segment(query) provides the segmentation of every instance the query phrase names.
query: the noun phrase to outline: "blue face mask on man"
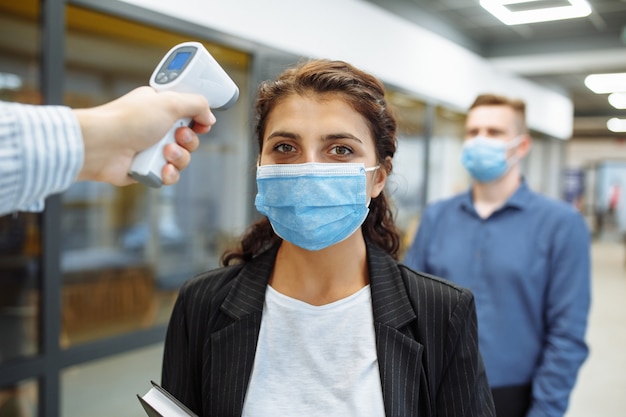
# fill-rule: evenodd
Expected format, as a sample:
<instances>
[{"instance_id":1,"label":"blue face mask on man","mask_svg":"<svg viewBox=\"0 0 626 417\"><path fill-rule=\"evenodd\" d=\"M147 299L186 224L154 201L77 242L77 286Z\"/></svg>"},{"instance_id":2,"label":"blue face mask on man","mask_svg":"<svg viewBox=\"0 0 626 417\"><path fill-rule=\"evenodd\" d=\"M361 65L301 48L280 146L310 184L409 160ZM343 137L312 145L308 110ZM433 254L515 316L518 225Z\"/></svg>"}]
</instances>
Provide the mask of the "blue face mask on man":
<instances>
[{"instance_id":1,"label":"blue face mask on man","mask_svg":"<svg viewBox=\"0 0 626 417\"><path fill-rule=\"evenodd\" d=\"M304 163L296 164L260 165L257 169L257 186L258 190L255 200L255 206L260 213L267 216L276 234L283 239L302 248L313 251L320 250L343 241L358 229L365 220L369 211L368 204L366 172L376 170L378 166L366 169L362 163Z\"/></svg>"},{"instance_id":2,"label":"blue face mask on man","mask_svg":"<svg viewBox=\"0 0 626 417\"><path fill-rule=\"evenodd\" d=\"M494 181L502 177L516 160L512 158L507 161L507 151L519 145L524 136L520 135L510 142L506 142L502 140L494 139L483 136L477 136L464 142L461 159L464 166L476 181L485 183Z\"/></svg>"}]
</instances>

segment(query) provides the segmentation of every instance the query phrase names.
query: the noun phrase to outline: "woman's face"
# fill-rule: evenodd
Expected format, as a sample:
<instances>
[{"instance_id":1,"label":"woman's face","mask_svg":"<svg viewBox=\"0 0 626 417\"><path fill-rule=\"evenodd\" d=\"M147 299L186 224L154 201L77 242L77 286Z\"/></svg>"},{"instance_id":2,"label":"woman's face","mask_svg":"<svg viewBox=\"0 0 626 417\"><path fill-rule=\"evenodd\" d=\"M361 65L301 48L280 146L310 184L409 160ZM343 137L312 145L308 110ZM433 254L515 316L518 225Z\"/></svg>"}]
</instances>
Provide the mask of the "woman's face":
<instances>
[{"instance_id":1,"label":"woman's face","mask_svg":"<svg viewBox=\"0 0 626 417\"><path fill-rule=\"evenodd\" d=\"M282 99L270 113L267 119L260 158L260 165L277 164L297 164L310 162L327 163L337 163L341 162L362 163L368 168L378 165L374 140L364 117L356 111L338 94L329 94L322 96L302 96L294 94ZM383 167L367 174L368 189L372 198L377 197L382 190L386 179L386 171Z\"/></svg>"}]
</instances>

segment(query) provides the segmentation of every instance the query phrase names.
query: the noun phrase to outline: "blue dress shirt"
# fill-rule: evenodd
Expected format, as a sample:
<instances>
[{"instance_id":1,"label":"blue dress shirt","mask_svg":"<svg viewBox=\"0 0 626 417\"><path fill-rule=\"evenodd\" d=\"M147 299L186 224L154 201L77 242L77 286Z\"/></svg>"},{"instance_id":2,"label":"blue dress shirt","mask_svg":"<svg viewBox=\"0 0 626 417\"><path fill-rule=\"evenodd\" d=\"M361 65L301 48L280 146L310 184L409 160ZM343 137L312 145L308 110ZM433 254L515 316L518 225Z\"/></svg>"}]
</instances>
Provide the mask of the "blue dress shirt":
<instances>
[{"instance_id":1,"label":"blue dress shirt","mask_svg":"<svg viewBox=\"0 0 626 417\"><path fill-rule=\"evenodd\" d=\"M479 328L479 346L485 362L488 379L493 388L532 383L532 403L528 416L563 416L578 372L588 353L585 337L590 303L590 233L582 217L573 207L531 191L523 180L521 185L504 205L484 220L478 215L473 204L471 191L431 204L424 212L414 241L408 250L404 262L412 268L448 279L472 290L475 296Z\"/></svg>"},{"instance_id":2,"label":"blue dress shirt","mask_svg":"<svg viewBox=\"0 0 626 417\"><path fill-rule=\"evenodd\" d=\"M44 200L48 195L64 191L73 183L84 161L84 145L79 123L70 108L62 106L38 106L0 102L0 216L17 210L28 211L39 211L43 208Z\"/></svg>"}]
</instances>

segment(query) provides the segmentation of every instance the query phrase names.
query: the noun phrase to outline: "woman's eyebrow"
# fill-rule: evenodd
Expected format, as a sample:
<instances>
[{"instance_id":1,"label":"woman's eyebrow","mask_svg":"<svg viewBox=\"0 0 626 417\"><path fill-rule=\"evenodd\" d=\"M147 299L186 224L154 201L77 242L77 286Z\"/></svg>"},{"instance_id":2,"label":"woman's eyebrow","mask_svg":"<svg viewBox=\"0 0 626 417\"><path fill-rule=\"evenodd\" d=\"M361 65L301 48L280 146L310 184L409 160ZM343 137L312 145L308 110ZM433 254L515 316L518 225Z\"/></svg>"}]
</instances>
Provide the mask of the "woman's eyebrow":
<instances>
[{"instance_id":1,"label":"woman's eyebrow","mask_svg":"<svg viewBox=\"0 0 626 417\"><path fill-rule=\"evenodd\" d=\"M363 142L360 138L350 133L344 132L339 133L335 133L323 135L322 139L325 141L328 141L340 139L347 139L356 141L362 144ZM301 140L301 136L295 133L287 131L275 131L268 135L266 140L270 140L276 138L285 138L297 140Z\"/></svg>"},{"instance_id":2,"label":"woman's eyebrow","mask_svg":"<svg viewBox=\"0 0 626 417\"><path fill-rule=\"evenodd\" d=\"M362 144L363 142L361 139L354 135L350 133L344 133L336 133L332 134L324 135L323 139L326 141L330 140L343 139L348 139L356 141Z\"/></svg>"},{"instance_id":3,"label":"woman's eyebrow","mask_svg":"<svg viewBox=\"0 0 626 417\"><path fill-rule=\"evenodd\" d=\"M301 139L300 135L291 132L285 131L276 131L274 132L273 132L269 135L268 136L266 140L269 140L275 138L287 138L297 140Z\"/></svg>"}]
</instances>

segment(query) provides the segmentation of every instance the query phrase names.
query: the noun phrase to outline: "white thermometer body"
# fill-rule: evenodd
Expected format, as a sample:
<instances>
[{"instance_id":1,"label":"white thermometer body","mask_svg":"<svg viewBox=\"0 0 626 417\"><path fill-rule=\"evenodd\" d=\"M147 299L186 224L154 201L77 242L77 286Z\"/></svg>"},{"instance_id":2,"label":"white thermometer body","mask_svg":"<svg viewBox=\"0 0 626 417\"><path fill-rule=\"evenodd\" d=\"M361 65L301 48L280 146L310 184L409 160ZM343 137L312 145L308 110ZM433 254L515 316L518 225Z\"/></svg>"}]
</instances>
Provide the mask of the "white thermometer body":
<instances>
[{"instance_id":1,"label":"white thermometer body","mask_svg":"<svg viewBox=\"0 0 626 417\"><path fill-rule=\"evenodd\" d=\"M231 107L237 101L239 94L238 87L215 60L201 43L195 42L186 42L173 47L163 58L151 76L149 85L158 91L170 91L201 94L207 99L212 110L224 110ZM174 135L177 128L190 125L191 119L179 119L161 140L149 148L136 155L131 166L130 175L141 183L153 187L160 187L162 183L161 172L166 163L163 153L163 148L169 143L175 143Z\"/></svg>"}]
</instances>

